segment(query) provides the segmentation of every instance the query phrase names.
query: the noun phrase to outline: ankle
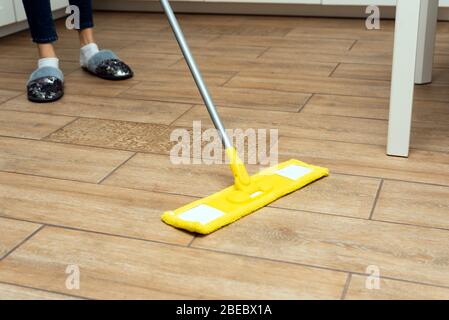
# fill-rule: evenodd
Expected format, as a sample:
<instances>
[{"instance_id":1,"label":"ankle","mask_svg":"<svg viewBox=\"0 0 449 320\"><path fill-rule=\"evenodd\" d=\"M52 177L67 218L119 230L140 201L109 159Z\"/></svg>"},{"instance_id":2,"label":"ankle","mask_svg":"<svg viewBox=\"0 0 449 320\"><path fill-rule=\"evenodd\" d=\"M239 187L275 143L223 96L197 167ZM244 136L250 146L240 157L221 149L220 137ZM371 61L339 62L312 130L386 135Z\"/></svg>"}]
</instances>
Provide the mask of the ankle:
<instances>
[{"instance_id":1,"label":"ankle","mask_svg":"<svg viewBox=\"0 0 449 320\"><path fill-rule=\"evenodd\" d=\"M56 54L53 45L50 43L47 43L43 44L38 44L39 57L42 58L56 58Z\"/></svg>"},{"instance_id":2,"label":"ankle","mask_svg":"<svg viewBox=\"0 0 449 320\"><path fill-rule=\"evenodd\" d=\"M79 32L79 34L80 46L83 47L90 44L95 43L95 41L93 35L93 29L91 28L87 28L89 29L84 29Z\"/></svg>"}]
</instances>

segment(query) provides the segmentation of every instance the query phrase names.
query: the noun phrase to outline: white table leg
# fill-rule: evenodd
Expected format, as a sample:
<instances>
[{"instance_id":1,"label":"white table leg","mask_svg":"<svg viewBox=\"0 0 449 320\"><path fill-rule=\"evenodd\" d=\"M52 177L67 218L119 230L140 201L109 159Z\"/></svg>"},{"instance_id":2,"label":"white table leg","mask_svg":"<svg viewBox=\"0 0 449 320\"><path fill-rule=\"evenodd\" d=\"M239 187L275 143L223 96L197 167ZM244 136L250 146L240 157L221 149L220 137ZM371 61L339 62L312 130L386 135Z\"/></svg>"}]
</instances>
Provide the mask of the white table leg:
<instances>
[{"instance_id":1,"label":"white table leg","mask_svg":"<svg viewBox=\"0 0 449 320\"><path fill-rule=\"evenodd\" d=\"M420 17L418 38L417 57L416 63L415 84L421 84L430 83L432 80L432 70L434 57L434 53L436 33L438 14L438 8L439 0L426 0L421 2L421 13Z\"/></svg>"},{"instance_id":2,"label":"white table leg","mask_svg":"<svg viewBox=\"0 0 449 320\"><path fill-rule=\"evenodd\" d=\"M428 0L397 0L394 45L391 88L387 154L390 155L407 157L409 152L412 109L413 105L414 85L419 24L420 13L421 9L421 1L430 1Z\"/></svg>"}]
</instances>

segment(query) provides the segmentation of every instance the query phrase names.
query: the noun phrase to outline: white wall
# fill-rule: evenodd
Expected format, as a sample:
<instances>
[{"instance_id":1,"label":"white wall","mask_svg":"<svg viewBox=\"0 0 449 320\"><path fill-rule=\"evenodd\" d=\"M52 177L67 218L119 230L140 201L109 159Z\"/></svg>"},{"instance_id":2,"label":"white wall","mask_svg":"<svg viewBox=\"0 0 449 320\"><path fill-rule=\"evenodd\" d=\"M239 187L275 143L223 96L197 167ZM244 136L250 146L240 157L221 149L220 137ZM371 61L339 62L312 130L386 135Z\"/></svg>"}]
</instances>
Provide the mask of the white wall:
<instances>
[{"instance_id":1,"label":"white wall","mask_svg":"<svg viewBox=\"0 0 449 320\"><path fill-rule=\"evenodd\" d=\"M26 20L26 16L23 7L22 0L0 0L0 27L9 25L14 23L19 22ZM57 10L65 7L69 4L67 0L51 0L52 8L53 10Z\"/></svg>"}]
</instances>

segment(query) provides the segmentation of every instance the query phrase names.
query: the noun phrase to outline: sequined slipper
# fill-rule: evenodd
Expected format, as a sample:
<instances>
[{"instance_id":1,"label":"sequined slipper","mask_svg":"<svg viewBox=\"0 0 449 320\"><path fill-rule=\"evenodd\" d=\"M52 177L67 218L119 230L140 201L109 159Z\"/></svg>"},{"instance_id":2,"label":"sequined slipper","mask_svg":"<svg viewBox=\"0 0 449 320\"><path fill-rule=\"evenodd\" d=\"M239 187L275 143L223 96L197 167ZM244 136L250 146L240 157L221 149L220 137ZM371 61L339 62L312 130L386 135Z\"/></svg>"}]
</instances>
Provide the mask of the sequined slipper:
<instances>
[{"instance_id":1,"label":"sequined slipper","mask_svg":"<svg viewBox=\"0 0 449 320\"><path fill-rule=\"evenodd\" d=\"M130 67L119 59L112 51L108 50L101 50L88 60L87 67L83 67L83 69L101 78L109 80L124 80L133 77L133 72Z\"/></svg>"},{"instance_id":2,"label":"sequined slipper","mask_svg":"<svg viewBox=\"0 0 449 320\"><path fill-rule=\"evenodd\" d=\"M38 69L33 72L30 77L27 84L27 95L29 100L33 102L41 103L52 102L57 100L61 98L64 94L64 77L62 72L59 68L51 67L46 66Z\"/></svg>"}]
</instances>

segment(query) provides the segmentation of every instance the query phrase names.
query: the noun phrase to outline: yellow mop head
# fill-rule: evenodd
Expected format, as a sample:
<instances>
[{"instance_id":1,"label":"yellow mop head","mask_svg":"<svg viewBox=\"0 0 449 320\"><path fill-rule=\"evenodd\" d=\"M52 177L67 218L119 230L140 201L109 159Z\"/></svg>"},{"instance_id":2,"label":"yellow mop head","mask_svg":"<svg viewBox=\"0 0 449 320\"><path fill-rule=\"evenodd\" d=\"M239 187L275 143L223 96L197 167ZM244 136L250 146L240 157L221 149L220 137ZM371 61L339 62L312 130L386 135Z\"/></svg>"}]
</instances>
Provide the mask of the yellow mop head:
<instances>
[{"instance_id":1,"label":"yellow mop head","mask_svg":"<svg viewBox=\"0 0 449 320\"><path fill-rule=\"evenodd\" d=\"M232 155L231 159L236 159L237 165L241 168L237 168L231 164L236 180L236 184L207 197L193 202L174 211L165 212L162 216L162 220L166 223L175 227L202 234L208 234L241 218L257 210L282 197L299 189L316 180L328 175L328 169L307 164L297 160L290 160L271 168L265 170L248 178L251 181L242 187L240 179L242 173L238 170L244 170L244 166L236 156L235 149L227 152Z\"/></svg>"}]
</instances>

